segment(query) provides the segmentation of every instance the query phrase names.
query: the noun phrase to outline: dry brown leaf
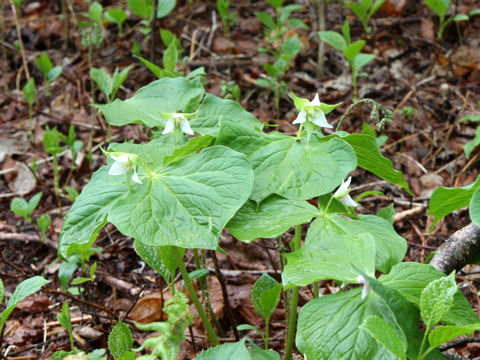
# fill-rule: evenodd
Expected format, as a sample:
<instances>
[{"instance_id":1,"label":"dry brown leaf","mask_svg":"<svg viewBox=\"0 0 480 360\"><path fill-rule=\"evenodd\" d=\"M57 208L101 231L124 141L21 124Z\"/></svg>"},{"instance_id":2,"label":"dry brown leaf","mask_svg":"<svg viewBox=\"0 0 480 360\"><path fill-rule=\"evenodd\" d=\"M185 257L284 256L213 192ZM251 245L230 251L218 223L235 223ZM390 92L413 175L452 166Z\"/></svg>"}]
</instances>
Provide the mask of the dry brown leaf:
<instances>
[{"instance_id":1,"label":"dry brown leaf","mask_svg":"<svg viewBox=\"0 0 480 360\"><path fill-rule=\"evenodd\" d=\"M170 291L165 291L163 294L163 301L162 298L162 293L157 292L147 295L143 297L136 303L129 316L129 319L136 322L144 324L153 322L158 321L163 321L167 319L167 315L163 311L164 301L172 297Z\"/></svg>"},{"instance_id":2,"label":"dry brown leaf","mask_svg":"<svg viewBox=\"0 0 480 360\"><path fill-rule=\"evenodd\" d=\"M51 304L52 304L48 297L44 295L31 295L23 300L17 305L16 309L33 314L39 312L46 311Z\"/></svg>"},{"instance_id":3,"label":"dry brown leaf","mask_svg":"<svg viewBox=\"0 0 480 360\"><path fill-rule=\"evenodd\" d=\"M435 35L434 26L432 22L428 19L424 18L421 19L421 24L419 32L419 36L433 42L435 41Z\"/></svg>"}]
</instances>

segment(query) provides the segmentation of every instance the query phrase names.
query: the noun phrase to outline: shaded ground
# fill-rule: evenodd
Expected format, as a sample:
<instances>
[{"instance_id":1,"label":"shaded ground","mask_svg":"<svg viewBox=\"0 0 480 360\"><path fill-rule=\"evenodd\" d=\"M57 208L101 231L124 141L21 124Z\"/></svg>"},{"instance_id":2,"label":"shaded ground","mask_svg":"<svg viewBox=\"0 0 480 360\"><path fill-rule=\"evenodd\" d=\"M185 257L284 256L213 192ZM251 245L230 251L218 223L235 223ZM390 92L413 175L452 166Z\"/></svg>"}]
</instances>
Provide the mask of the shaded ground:
<instances>
[{"instance_id":1,"label":"shaded ground","mask_svg":"<svg viewBox=\"0 0 480 360\"><path fill-rule=\"evenodd\" d=\"M28 142L28 107L21 93L26 77L21 56L14 45L18 37L15 18L9 4L3 6L2 68L0 106L0 273L8 295L22 279L41 273L51 281L46 290L23 302L7 323L4 334L3 353L8 349L8 355L47 358L56 350L69 349L68 334L56 323L56 315L67 295L62 292L57 278L56 245L64 216L71 204L65 192L57 202L53 189L52 159L44 152L42 142L45 126L57 126L62 133L67 133L70 123L75 125L77 137L87 144L92 130L89 103L106 101L98 90L91 99L87 52L76 29L89 5L80 0L69 0L70 27L68 47L64 50L64 24L57 1L25 1L18 23L21 28L26 63L37 84L37 100L34 105L34 146ZM393 121L382 134L389 138L381 150L405 176L415 195L413 199L398 188L358 169L353 175L353 196L369 190L380 190L386 195L363 198L359 212L374 213L393 202L397 213L395 227L409 242L406 260L423 262L452 232L469 223L468 211L461 210L448 217L429 232L432 219L426 216L428 198L437 186L462 186L473 182L479 174L479 149L466 158L463 146L474 137L475 123L459 122L461 116L480 112L480 15L460 24L463 46L454 25L448 27L442 41L435 39L436 19L426 6L398 1L383 8L379 17L374 19L373 34L364 51L375 53L376 59L364 69L369 75L359 80L360 96L373 98L395 112ZM262 35L263 27L253 14L257 11L271 11L265 2L247 1L231 5L239 20L228 38L224 36L219 18L212 22L213 1L188 3L180 0L174 11L156 24L157 28L167 28L179 37L184 48L186 73L204 65L207 74L206 89L215 95L222 96L222 82L233 79L241 88L241 104L264 122L278 126L281 131L293 134L297 129L290 123L297 116L291 100L282 99L277 117L272 92L255 85L255 79L264 76L263 65L270 58L257 50L266 45ZM107 335L115 321L112 315L138 320L160 310L165 294L161 295L162 284L158 276L141 262L134 252L131 239L124 237L111 225L101 232L95 245L103 251L91 258L99 264L95 284L87 284L84 295L69 295L77 345L85 351L106 346ZM311 30L292 30L302 41L302 49L284 80L297 95L310 98L317 92L323 103L344 103L329 115L329 122L336 123L352 102L351 83L347 65L335 50L326 45L324 76L316 77L318 41L316 11L306 6L295 15L309 25ZM220 243L229 253L217 255L227 281L230 300L237 322L263 327L263 321L254 311L250 299L251 286L264 270L279 279L277 243L268 239L257 240L253 246L241 243L224 234ZM152 58L152 36L145 40L138 17L130 15L124 25L123 36L118 37L116 25L106 24L103 29L106 40L93 54L93 65L113 72L114 68L135 64L117 96L126 99L139 88L155 80L155 76L133 57L130 50L134 41L141 43L143 57ZM71 157L66 151L59 156L60 183L80 190L105 160L99 148L106 140L106 123L97 116L93 129L93 158L90 166L82 149L77 170L70 177ZM43 196L33 218L48 212L53 220L45 243L41 243L38 229L9 211L10 201L15 196L30 198L40 190ZM47 98L41 74L33 62L45 50L55 65L64 65L64 71L52 86L52 96ZM209 283L211 302L225 332L223 341L235 341L226 316L218 280L212 276ZM478 308L478 268L473 268L456 278L476 312ZM282 303L272 318L271 347L282 351L285 336L284 311ZM346 9L333 2L327 12L327 29L340 31ZM113 130L112 141L147 139L140 126ZM367 106L349 117L342 126L347 131L360 132L363 120L369 121L369 110ZM193 327L196 349L206 345L202 327L197 321ZM354 38L365 34L360 23L347 11ZM480 357L480 348L474 343L460 349L465 357ZM184 359L195 357L191 340L188 336L181 353ZM457 13L465 13L474 8L475 0L458 2ZM157 37L155 59L160 62L164 48ZM39 166L37 178L27 167L34 158ZM301 293L300 306L308 301L312 294L307 289ZM321 291L330 293L336 285L325 281ZM141 343L146 333L134 332L134 340ZM103 1L105 10L118 5L111 1ZM212 261L207 255L207 267L214 273ZM190 269L194 267L191 253L187 252ZM250 337L260 344L261 340L252 332Z\"/></svg>"}]
</instances>

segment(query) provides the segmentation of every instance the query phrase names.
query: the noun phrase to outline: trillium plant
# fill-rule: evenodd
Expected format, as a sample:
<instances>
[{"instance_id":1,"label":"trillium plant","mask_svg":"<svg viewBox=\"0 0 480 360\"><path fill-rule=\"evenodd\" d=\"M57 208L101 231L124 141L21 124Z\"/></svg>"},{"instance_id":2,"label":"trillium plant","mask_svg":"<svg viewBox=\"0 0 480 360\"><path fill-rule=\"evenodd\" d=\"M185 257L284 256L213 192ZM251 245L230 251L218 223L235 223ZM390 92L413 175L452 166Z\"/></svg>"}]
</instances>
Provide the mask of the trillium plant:
<instances>
[{"instance_id":1,"label":"trillium plant","mask_svg":"<svg viewBox=\"0 0 480 360\"><path fill-rule=\"evenodd\" d=\"M479 320L451 277L447 277L427 264L402 262L407 249L407 241L396 233L390 216L357 213L361 206L350 197L351 173L358 168L368 171L411 195L411 191L403 177L379 151L374 136L335 130L326 118L338 105L322 104L317 94L310 100L291 94L299 116L292 122L298 125L298 133L292 136L273 131L265 132L261 122L237 103L206 93L201 84L182 77L160 79L142 88L132 97L124 101L116 100L98 108L112 127L139 123L150 129L151 139L148 143L112 143L105 152L107 164L96 171L74 203L65 219L59 242L59 253L65 262L88 253L101 229L110 222L123 234L133 239L133 246L140 257L163 277L173 292L176 272L180 271L211 344L218 346L198 355L197 359L227 358L225 354L238 353L241 359L280 359L280 354L253 344L247 348L245 338L237 343L221 345L197 296L183 261L185 250L193 250L194 255L203 250L223 251L218 238L226 230L238 241L249 243L259 238L274 239L283 236L290 241L290 248L281 253L283 267L280 279L264 277L252 293L252 301L267 323L282 293L288 316L283 358L290 360L295 349L309 359L440 359L441 355L437 347L448 340L480 328ZM319 281L333 280L342 285L337 293L320 295ZM313 298L297 312L300 287L312 287ZM182 327L170 344L178 345L190 318L182 306ZM267 348L269 332L267 327L264 339Z\"/></svg>"}]
</instances>

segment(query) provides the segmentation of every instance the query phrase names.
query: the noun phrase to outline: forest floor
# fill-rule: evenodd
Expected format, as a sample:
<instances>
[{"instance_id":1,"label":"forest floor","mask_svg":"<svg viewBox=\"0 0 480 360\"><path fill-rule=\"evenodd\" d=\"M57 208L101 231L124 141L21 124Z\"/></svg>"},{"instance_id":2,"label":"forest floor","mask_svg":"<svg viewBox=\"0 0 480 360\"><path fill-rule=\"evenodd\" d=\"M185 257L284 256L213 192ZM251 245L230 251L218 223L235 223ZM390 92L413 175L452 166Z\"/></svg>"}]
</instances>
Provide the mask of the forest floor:
<instances>
[{"instance_id":1,"label":"forest floor","mask_svg":"<svg viewBox=\"0 0 480 360\"><path fill-rule=\"evenodd\" d=\"M62 303L69 298L77 346L88 351L106 346L108 334L117 316L132 321L159 319L165 294L159 276L136 256L132 242L110 225L102 230L95 245L100 251L90 259L98 264L94 283L87 283L83 295L65 294L58 279L57 243L64 217L72 203L65 192L57 199L53 187L53 159L43 149L43 135L47 125L67 134L70 124L75 125L76 137L86 145L79 153L76 171L70 175L71 156L67 150L59 155L60 183L81 191L95 170L106 162L100 148L106 145L106 123L99 114L91 126L91 103L106 101L99 90L92 100L87 49L81 44L78 27L90 5L82 0L67 0L70 23L66 49L63 18L58 0L25 1L17 20L9 4L2 5L2 19L0 95L0 274L8 296L23 279L40 274L51 281L43 290L23 301L8 320L3 334L2 353L12 359L49 358L54 351L69 349L68 333L56 322ZM439 186L466 186L479 176L480 153L477 148L466 158L463 146L475 137L476 123L459 119L463 116L480 113L480 15L459 24L458 32L452 21L441 40L436 39L437 18L422 2L389 1L372 20L372 35L363 51L377 56L364 70L369 76L359 78L359 97L371 98L393 111L393 121L381 134L389 138L380 150L406 178L414 197L362 170L353 172L352 197L366 191L381 191L384 195L373 195L363 198L357 211L372 214L393 202L395 210L395 228L409 243L406 261L425 262L429 254L454 232L469 223L468 211L464 209L446 217L430 231L433 219L426 215L431 194ZM224 97L228 81L234 81L241 89L240 104L263 122L277 126L279 131L294 135L296 128L291 124L297 113L289 96L281 99L277 115L272 92L255 84L255 80L264 74L263 65L271 60L268 54L259 52L259 48L268 46L263 35L263 26L254 14L258 11L272 11L268 2L251 1L232 1L231 9L239 19L226 37L212 1L179 1L171 14L157 22L155 27L168 29L178 36L185 51L184 67L186 74L201 66L205 67L207 92ZM328 116L329 123L336 123L352 103L352 86L348 66L336 50L326 45L323 75L317 76L318 23L312 1L302 1L304 8L294 14L311 28L290 30L301 40L302 48L283 79L296 95L311 99L318 92L322 103L344 103ZM258 239L254 246L241 243L226 232L221 236L221 246L227 253L218 255L237 323L264 327L263 319L254 311L250 298L253 283L265 271L279 280L277 243L271 239ZM116 97L124 99L157 78L132 55L131 48L135 41L140 44L143 57L160 64L165 48L158 37L144 37L138 16L130 15L124 24L123 35L118 36L116 24L103 25L104 43L92 52L92 65L113 73L115 67L134 65ZM49 213L52 221L44 243L38 228L10 211L10 202L15 197L29 198L41 191L43 195L33 218ZM326 29L339 31L347 16L354 39L365 37L362 25L350 11L336 2L328 4ZM460 287L478 315L480 303L478 289L480 285L479 268L471 265L458 275ZM221 341L235 341L228 321L218 280L212 275L209 281L211 303L225 331ZM47 96L42 75L33 62L45 50L54 65L63 65L63 73L51 85L51 96ZM25 63L37 86L37 97L33 107L33 144L28 139L29 108L21 90L26 81ZM274 350L282 351L285 337L284 308L282 303L272 317L270 344ZM199 349L206 346L205 334L199 322L194 321L194 347L190 335L182 345L179 359L191 359ZM139 125L112 129L112 141L133 140L139 142L147 138ZM350 132L361 132L363 119L369 122L369 106L348 116L342 128ZM468 359L480 356L480 344L460 345L456 350ZM455 12L464 14L475 8L476 0L460 0ZM336 290L336 283L325 280L320 289L325 294ZM24 60L16 48L19 26L22 35ZM134 331L135 345L141 344L148 333ZM307 289L300 294L300 306L308 302L312 294ZM89 163L86 149L91 133L93 155ZM104 9L119 6L118 1L101 1ZM206 266L214 274L212 259L207 253ZM33 158L39 169L34 177L30 169ZM187 252L188 268L194 269L191 253ZM261 338L250 331L248 335L261 345Z\"/></svg>"}]
</instances>

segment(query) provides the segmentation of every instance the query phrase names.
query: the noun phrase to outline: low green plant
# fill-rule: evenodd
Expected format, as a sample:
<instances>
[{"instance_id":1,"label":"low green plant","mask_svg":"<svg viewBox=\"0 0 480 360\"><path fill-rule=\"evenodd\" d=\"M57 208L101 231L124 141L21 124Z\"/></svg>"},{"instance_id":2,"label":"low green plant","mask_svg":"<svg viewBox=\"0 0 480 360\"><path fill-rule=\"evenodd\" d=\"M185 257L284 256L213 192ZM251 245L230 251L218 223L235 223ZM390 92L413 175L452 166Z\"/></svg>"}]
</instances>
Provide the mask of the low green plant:
<instances>
[{"instance_id":1,"label":"low green plant","mask_svg":"<svg viewBox=\"0 0 480 360\"><path fill-rule=\"evenodd\" d=\"M241 92L240 86L233 80L229 80L231 81L222 81L221 84L221 97L228 99L232 99L238 102L240 102Z\"/></svg>"},{"instance_id":2,"label":"low green plant","mask_svg":"<svg viewBox=\"0 0 480 360\"><path fill-rule=\"evenodd\" d=\"M122 37L123 24L127 18L128 16L126 12L120 7L117 8L109 9L104 13L104 22L112 22L116 24L118 28L118 35Z\"/></svg>"},{"instance_id":3,"label":"low green plant","mask_svg":"<svg viewBox=\"0 0 480 360\"><path fill-rule=\"evenodd\" d=\"M13 212L22 217L30 224L32 221L32 215L39 203L42 196L42 191L36 194L28 201L22 198L17 197L12 200L10 204L10 208Z\"/></svg>"},{"instance_id":4,"label":"low green plant","mask_svg":"<svg viewBox=\"0 0 480 360\"><path fill-rule=\"evenodd\" d=\"M157 0L127 0L128 6L133 13L143 19L142 20L141 23L143 26L140 31L145 35L149 35L151 32L151 25L154 15L154 1L157 1ZM156 19L160 19L165 17L176 7L176 0L158 0L157 7Z\"/></svg>"},{"instance_id":5,"label":"low green plant","mask_svg":"<svg viewBox=\"0 0 480 360\"><path fill-rule=\"evenodd\" d=\"M451 4L451 0L425 0L425 4L434 12L439 16L439 27L437 33L437 39L441 39L444 31L450 22L455 22L457 27L457 31L460 37L460 41L462 41L458 27L458 23L463 21L467 21L470 19L468 15L462 14L457 14L451 17L446 18L447 11ZM480 14L480 9L475 9L469 12L470 16L474 16Z\"/></svg>"},{"instance_id":6,"label":"low green plant","mask_svg":"<svg viewBox=\"0 0 480 360\"><path fill-rule=\"evenodd\" d=\"M64 150L64 146L60 146L60 141L62 138L62 134L58 131L56 127L50 129L47 124L44 134L43 141L44 149L48 154L52 155L53 161L54 185L54 190L57 197L60 193L61 189L59 182L59 173L58 158L58 154Z\"/></svg>"},{"instance_id":7,"label":"low green plant","mask_svg":"<svg viewBox=\"0 0 480 360\"><path fill-rule=\"evenodd\" d=\"M70 311L69 306L67 301L65 301L62 306L61 312L57 314L57 320L60 324L62 326L68 331L70 341L70 345L71 351L75 349L73 331L70 314Z\"/></svg>"},{"instance_id":8,"label":"low green plant","mask_svg":"<svg viewBox=\"0 0 480 360\"><path fill-rule=\"evenodd\" d=\"M473 115L468 115L461 117L459 121L468 121L472 122L479 123L479 124L476 129L475 135L473 139L464 145L464 152L467 158L471 155L472 151L479 145L480 145L480 114L471 114ZM480 105L480 102L477 103Z\"/></svg>"},{"instance_id":9,"label":"low green plant","mask_svg":"<svg viewBox=\"0 0 480 360\"><path fill-rule=\"evenodd\" d=\"M47 214L43 214L42 216L37 219L37 225L39 228L41 232L42 236L42 242L45 242L46 236L46 234L50 227L51 221L51 219L49 215Z\"/></svg>"},{"instance_id":10,"label":"low green plant","mask_svg":"<svg viewBox=\"0 0 480 360\"><path fill-rule=\"evenodd\" d=\"M371 34L371 28L369 25L369 21L371 18L380 8L385 2L385 0L357 0L353 1L347 1L347 5L356 15L361 21L365 31L367 38L370 38Z\"/></svg>"},{"instance_id":11,"label":"low green plant","mask_svg":"<svg viewBox=\"0 0 480 360\"><path fill-rule=\"evenodd\" d=\"M24 97L28 104L29 112L29 123L28 136L31 143L33 143L33 126L32 122L33 114L33 104L36 98L37 93L36 91L34 78L32 76L27 82L22 89Z\"/></svg>"},{"instance_id":12,"label":"low green plant","mask_svg":"<svg viewBox=\"0 0 480 360\"><path fill-rule=\"evenodd\" d=\"M63 66L56 66L54 67L50 59L46 53L42 52L41 56L36 59L35 62L36 65L43 75L46 87L46 95L51 97L51 84L54 80L60 76L63 70Z\"/></svg>"},{"instance_id":13,"label":"low green plant","mask_svg":"<svg viewBox=\"0 0 480 360\"><path fill-rule=\"evenodd\" d=\"M110 76L105 70L98 68L94 67L90 68L90 76L95 82L98 87L103 93L105 97L106 102L109 103L113 101L118 90L125 80L132 66L132 64L124 69L120 72L117 66L112 76Z\"/></svg>"},{"instance_id":14,"label":"low green plant","mask_svg":"<svg viewBox=\"0 0 480 360\"><path fill-rule=\"evenodd\" d=\"M365 44L365 40L359 40L352 42L350 34L350 27L347 19L342 27L342 34L334 31L324 31L318 32L320 39L341 52L347 60L351 70L354 95L354 100L358 100L358 95L357 80L359 76L367 76L367 73L360 73L359 70L375 58L375 54L367 54L361 52Z\"/></svg>"},{"instance_id":15,"label":"low green plant","mask_svg":"<svg viewBox=\"0 0 480 360\"><path fill-rule=\"evenodd\" d=\"M222 20L224 31L225 36L229 36L230 30L230 29L238 20L234 12L230 12L230 0L217 0L216 6L219 14Z\"/></svg>"}]
</instances>

